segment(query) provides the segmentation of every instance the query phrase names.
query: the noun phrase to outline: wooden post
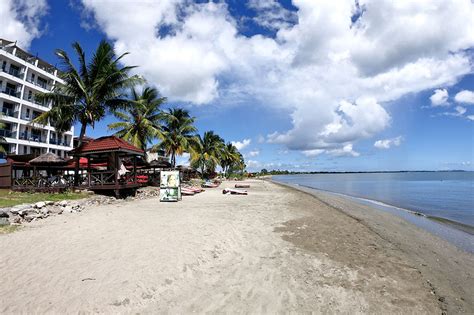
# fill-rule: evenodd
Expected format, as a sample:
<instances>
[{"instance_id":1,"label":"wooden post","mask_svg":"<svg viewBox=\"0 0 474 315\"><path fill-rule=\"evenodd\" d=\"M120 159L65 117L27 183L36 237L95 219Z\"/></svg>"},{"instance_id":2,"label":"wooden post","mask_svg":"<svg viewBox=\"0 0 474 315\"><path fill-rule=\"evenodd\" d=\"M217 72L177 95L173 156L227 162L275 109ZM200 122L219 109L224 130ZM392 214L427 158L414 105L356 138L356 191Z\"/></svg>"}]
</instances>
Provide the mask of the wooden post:
<instances>
[{"instance_id":1,"label":"wooden post","mask_svg":"<svg viewBox=\"0 0 474 315\"><path fill-rule=\"evenodd\" d=\"M88 175L87 173L88 177L88 186L91 187L91 170L90 161L90 157L87 157L87 169Z\"/></svg>"},{"instance_id":2,"label":"wooden post","mask_svg":"<svg viewBox=\"0 0 474 315\"><path fill-rule=\"evenodd\" d=\"M115 166L115 185L117 185L118 187L119 181L118 173L119 165L118 156L118 152L113 152L113 158Z\"/></svg>"},{"instance_id":3,"label":"wooden post","mask_svg":"<svg viewBox=\"0 0 474 315\"><path fill-rule=\"evenodd\" d=\"M133 169L134 173L133 178L133 183L136 184L136 176L137 172L136 165L136 155L134 155L133 158Z\"/></svg>"}]
</instances>

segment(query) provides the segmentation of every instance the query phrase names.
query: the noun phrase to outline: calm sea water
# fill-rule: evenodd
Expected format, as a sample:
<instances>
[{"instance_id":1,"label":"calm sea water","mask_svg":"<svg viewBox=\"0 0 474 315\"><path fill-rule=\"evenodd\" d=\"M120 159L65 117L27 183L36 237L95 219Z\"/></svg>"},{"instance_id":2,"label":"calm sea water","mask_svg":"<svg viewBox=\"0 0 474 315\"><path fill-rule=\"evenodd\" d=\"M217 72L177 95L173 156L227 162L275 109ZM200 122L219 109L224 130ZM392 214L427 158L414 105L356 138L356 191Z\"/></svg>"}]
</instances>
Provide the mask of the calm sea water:
<instances>
[{"instance_id":1,"label":"calm sea water","mask_svg":"<svg viewBox=\"0 0 474 315\"><path fill-rule=\"evenodd\" d=\"M401 208L422 213L431 216L438 217L469 225L474 226L474 172L408 172L406 173L376 173L342 174L313 174L273 176L274 180L286 183L339 193L356 197L370 199Z\"/></svg>"}]
</instances>

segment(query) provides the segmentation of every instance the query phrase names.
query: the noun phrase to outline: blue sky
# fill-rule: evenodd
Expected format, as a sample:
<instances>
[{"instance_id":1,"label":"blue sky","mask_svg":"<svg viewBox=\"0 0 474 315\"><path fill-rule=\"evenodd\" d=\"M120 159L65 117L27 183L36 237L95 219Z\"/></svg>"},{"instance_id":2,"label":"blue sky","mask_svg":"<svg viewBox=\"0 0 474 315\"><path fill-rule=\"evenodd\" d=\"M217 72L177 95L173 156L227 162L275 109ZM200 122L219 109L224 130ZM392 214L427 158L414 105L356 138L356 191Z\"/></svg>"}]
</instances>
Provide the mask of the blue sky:
<instances>
[{"instance_id":1,"label":"blue sky","mask_svg":"<svg viewBox=\"0 0 474 315\"><path fill-rule=\"evenodd\" d=\"M130 65L139 65L138 72L170 99L167 106L186 106L196 118L199 131L214 130L226 140L235 142L244 154L250 170L275 169L340 171L353 170L426 170L459 169L474 170L474 91L473 58L474 39L473 4L470 0L432 1L430 9L415 2L396 4L391 1L279 1L269 0L194 2L182 0L150 1L142 0L133 2L81 0L61 1L44 0L22 1L4 0L0 8L0 17L10 26L0 29L0 37L19 41L21 46L53 64L58 63L53 50L60 47L71 53L71 42L79 41L89 56L103 37L112 42L119 53L126 51L132 53L123 61ZM106 126L115 119L108 117L86 133L94 137L109 133Z\"/></svg>"}]
</instances>

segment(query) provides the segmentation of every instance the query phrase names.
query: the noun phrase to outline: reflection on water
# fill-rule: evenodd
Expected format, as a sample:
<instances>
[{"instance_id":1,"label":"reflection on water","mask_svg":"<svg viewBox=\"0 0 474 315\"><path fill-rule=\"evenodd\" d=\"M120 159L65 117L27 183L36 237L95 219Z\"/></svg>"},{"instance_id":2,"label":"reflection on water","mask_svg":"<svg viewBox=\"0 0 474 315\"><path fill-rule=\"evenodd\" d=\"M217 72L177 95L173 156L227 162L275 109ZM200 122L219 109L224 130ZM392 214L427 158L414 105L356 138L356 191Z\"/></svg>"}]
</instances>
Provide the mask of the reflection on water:
<instances>
[{"instance_id":1,"label":"reflection on water","mask_svg":"<svg viewBox=\"0 0 474 315\"><path fill-rule=\"evenodd\" d=\"M309 174L273 176L273 180L310 187L383 202L387 204L414 211L420 212L430 216L440 217L457 222L474 226L474 172L406 172L402 173L365 173L343 174Z\"/></svg>"}]
</instances>

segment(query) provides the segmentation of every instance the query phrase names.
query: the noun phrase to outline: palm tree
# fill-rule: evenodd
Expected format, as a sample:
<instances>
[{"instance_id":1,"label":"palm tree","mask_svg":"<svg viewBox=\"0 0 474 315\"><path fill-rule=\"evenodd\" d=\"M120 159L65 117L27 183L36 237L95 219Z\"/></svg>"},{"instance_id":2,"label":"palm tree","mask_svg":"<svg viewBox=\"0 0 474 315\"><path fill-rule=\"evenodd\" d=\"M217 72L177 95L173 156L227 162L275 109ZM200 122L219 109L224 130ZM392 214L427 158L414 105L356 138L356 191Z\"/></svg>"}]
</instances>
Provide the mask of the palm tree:
<instances>
[{"instance_id":1,"label":"palm tree","mask_svg":"<svg viewBox=\"0 0 474 315\"><path fill-rule=\"evenodd\" d=\"M5 148L4 145L5 143L6 145L6 140L4 136L0 136L0 153L3 154L7 153ZM1 122L0 123L0 129L4 129L5 128L5 124ZM3 116L4 115L0 113L0 120Z\"/></svg>"},{"instance_id":2,"label":"palm tree","mask_svg":"<svg viewBox=\"0 0 474 315\"><path fill-rule=\"evenodd\" d=\"M164 150L166 154L170 156L171 160L171 165L174 169L176 165L176 155L181 155L185 152L192 152L196 142L195 132L198 131L194 125L195 118L190 116L189 112L187 110L180 108L176 108L174 109L170 109L162 114L163 118L162 119L163 123L161 132L160 134L161 142L152 148L153 151Z\"/></svg>"},{"instance_id":3,"label":"palm tree","mask_svg":"<svg viewBox=\"0 0 474 315\"><path fill-rule=\"evenodd\" d=\"M213 173L215 169L220 162L222 157L223 148L225 147L225 143L223 139L212 131L208 131L204 133L202 138L198 135L198 141L193 150L191 154L191 165L196 168L201 170L201 174L204 176L207 174Z\"/></svg>"},{"instance_id":4,"label":"palm tree","mask_svg":"<svg viewBox=\"0 0 474 315\"><path fill-rule=\"evenodd\" d=\"M58 49L55 53L61 61L62 69L61 78L65 81L64 85L56 85L52 92L38 95L39 98L45 101L52 101L52 107L50 111L45 112L33 121L45 125L49 122L60 132L68 130L76 123L80 123L81 127L78 145L81 145L84 136L88 125L94 127L95 123L103 118L109 109L116 109L126 104L126 100L122 98L122 93L125 88L131 87L143 81L137 75L129 76L129 72L136 67L130 66L120 67L119 62L128 52L117 57L112 46L103 39L87 65L85 54L79 43L75 42L72 46L78 57L79 70L73 63L68 55L64 50Z\"/></svg>"},{"instance_id":5,"label":"palm tree","mask_svg":"<svg viewBox=\"0 0 474 315\"><path fill-rule=\"evenodd\" d=\"M241 161L242 156L238 150L233 144L229 142L223 148L221 156L220 164L223 170L225 178L226 177L228 177L230 172L233 168L237 168L237 164Z\"/></svg>"},{"instance_id":6,"label":"palm tree","mask_svg":"<svg viewBox=\"0 0 474 315\"><path fill-rule=\"evenodd\" d=\"M86 63L85 53L79 43L75 42L72 46L78 57L79 69L75 66L65 51L60 49L55 52L61 62L63 68L60 77L65 81L64 85L56 85L52 92L38 95L40 99L52 102L52 107L50 111L45 112L33 121L45 125L49 122L54 126L59 133L70 129L76 122L81 125L78 143L80 147L88 125L94 127L95 123L103 118L109 110L114 110L128 103L122 96L122 91L143 81L137 75L129 76L130 71L135 67L131 66L120 67L119 62L128 52L117 57L114 50L110 44L103 40L99 45L90 62ZM79 163L77 157L75 173L75 185L78 184Z\"/></svg>"},{"instance_id":7,"label":"palm tree","mask_svg":"<svg viewBox=\"0 0 474 315\"><path fill-rule=\"evenodd\" d=\"M159 97L158 91L154 88L146 87L139 95L136 90L132 88L131 93L131 99L124 109L112 111L113 113L120 121L108 125L109 130L117 130L115 135L129 142L145 151L148 144L160 135L160 122L161 116L160 107L167 99L163 97Z\"/></svg>"}]
</instances>

